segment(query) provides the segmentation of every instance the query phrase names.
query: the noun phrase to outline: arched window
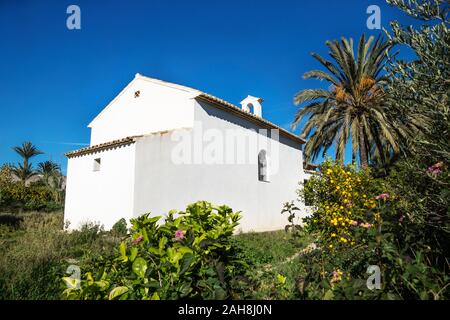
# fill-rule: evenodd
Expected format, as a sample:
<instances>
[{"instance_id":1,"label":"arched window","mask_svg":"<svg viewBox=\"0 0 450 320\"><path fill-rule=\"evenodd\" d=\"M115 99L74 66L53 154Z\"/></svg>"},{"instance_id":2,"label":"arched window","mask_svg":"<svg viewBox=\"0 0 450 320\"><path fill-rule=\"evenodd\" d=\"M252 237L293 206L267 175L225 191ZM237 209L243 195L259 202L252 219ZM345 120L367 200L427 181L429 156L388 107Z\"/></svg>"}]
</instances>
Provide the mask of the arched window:
<instances>
[{"instance_id":1,"label":"arched window","mask_svg":"<svg viewBox=\"0 0 450 320\"><path fill-rule=\"evenodd\" d=\"M269 175L268 160L267 155L265 150L261 150L258 155L258 177L259 181L268 182L269 182Z\"/></svg>"},{"instance_id":2,"label":"arched window","mask_svg":"<svg viewBox=\"0 0 450 320\"><path fill-rule=\"evenodd\" d=\"M248 103L246 107L249 113L254 114L254 107L252 103Z\"/></svg>"}]
</instances>

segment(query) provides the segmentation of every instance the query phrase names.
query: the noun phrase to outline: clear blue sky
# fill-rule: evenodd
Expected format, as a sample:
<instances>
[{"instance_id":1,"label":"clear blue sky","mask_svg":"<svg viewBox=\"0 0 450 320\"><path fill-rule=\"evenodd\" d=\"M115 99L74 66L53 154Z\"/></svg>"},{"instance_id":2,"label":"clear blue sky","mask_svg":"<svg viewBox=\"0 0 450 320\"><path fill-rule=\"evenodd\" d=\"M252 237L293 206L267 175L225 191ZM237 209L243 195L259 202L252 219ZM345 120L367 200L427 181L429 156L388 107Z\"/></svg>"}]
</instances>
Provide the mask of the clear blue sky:
<instances>
[{"instance_id":1,"label":"clear blue sky","mask_svg":"<svg viewBox=\"0 0 450 320\"><path fill-rule=\"evenodd\" d=\"M381 6L382 26L387 27L390 20L396 19L408 24L412 23L399 10L389 7L382 0L250 1L139 1L135 0L109 1L44 1L28 0L14 1L0 0L0 164L5 162L16 163L19 159L10 148L27 140L32 141L46 153L34 159L34 163L51 158L66 169L67 161L63 153L89 143L90 131L86 126L133 77L138 72L142 74L197 88L237 104L249 94L264 98L263 113L265 118L287 129L292 120L296 109L292 102L293 95L300 89L321 86L318 82L301 80L302 73L320 66L309 54L314 51L326 56L325 41L343 36L357 38L363 33L375 35L380 32L366 29L367 7L373 4ZM66 25L66 9L71 3L81 7L81 30L67 30Z\"/></svg>"}]
</instances>

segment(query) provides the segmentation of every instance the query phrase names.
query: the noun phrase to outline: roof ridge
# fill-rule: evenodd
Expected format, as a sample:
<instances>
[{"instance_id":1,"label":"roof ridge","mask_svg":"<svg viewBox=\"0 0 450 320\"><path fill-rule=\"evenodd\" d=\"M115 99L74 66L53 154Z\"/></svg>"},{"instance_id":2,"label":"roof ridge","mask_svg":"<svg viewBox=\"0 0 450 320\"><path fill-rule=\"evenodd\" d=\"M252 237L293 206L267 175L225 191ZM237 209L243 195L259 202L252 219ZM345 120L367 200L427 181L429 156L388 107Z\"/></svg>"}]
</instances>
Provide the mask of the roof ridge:
<instances>
[{"instance_id":1,"label":"roof ridge","mask_svg":"<svg viewBox=\"0 0 450 320\"><path fill-rule=\"evenodd\" d=\"M289 138L293 138L297 141L303 144L307 142L304 139L285 129L273 123L262 117L257 116L251 113L247 112L243 110L237 106L223 99L194 88L164 80L159 79L142 75L138 73L134 76L145 80L146 79L150 81L158 83L163 85L174 86L180 89L199 94L195 98L203 98L212 102L218 103L231 108L242 116L244 116L250 120L255 120L263 124L270 126L271 128L280 130L281 133Z\"/></svg>"}]
</instances>

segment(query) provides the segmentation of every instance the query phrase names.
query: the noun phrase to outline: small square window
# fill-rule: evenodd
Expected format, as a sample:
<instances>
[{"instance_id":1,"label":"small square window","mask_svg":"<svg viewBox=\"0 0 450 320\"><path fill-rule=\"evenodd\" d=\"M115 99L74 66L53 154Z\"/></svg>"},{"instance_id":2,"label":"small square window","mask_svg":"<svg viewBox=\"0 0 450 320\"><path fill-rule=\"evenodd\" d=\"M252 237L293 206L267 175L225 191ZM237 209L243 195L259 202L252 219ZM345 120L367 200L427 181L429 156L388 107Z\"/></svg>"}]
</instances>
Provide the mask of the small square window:
<instances>
[{"instance_id":1,"label":"small square window","mask_svg":"<svg viewBox=\"0 0 450 320\"><path fill-rule=\"evenodd\" d=\"M101 158L97 158L95 159L94 160L93 167L93 171L100 171L101 163Z\"/></svg>"}]
</instances>

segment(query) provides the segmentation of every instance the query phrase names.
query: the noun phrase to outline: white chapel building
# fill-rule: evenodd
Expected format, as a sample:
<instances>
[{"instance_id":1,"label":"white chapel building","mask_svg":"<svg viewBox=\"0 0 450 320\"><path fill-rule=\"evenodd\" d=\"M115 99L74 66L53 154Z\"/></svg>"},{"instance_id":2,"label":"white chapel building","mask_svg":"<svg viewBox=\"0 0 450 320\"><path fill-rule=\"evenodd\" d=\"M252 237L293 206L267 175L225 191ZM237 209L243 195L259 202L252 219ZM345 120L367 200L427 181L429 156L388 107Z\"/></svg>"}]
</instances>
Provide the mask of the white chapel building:
<instances>
[{"instance_id":1,"label":"white chapel building","mask_svg":"<svg viewBox=\"0 0 450 320\"><path fill-rule=\"evenodd\" d=\"M100 223L108 230L121 218L129 219L149 212L153 215L166 215L171 209L184 210L187 205L202 199L217 205L227 205L235 211L241 211L243 216L238 229L244 232L253 231L269 231L283 229L287 223L287 215L280 214L284 203L297 198L296 191L301 183L311 175L303 168L302 145L306 142L299 137L279 127L263 118L262 99L249 96L242 101L240 107L196 89L135 74L134 78L93 120L88 126L91 130L91 146L66 153L68 160L65 213L65 220L70 222L69 229L75 229L88 222ZM297 203L301 207L306 209L302 203Z\"/></svg>"}]
</instances>

